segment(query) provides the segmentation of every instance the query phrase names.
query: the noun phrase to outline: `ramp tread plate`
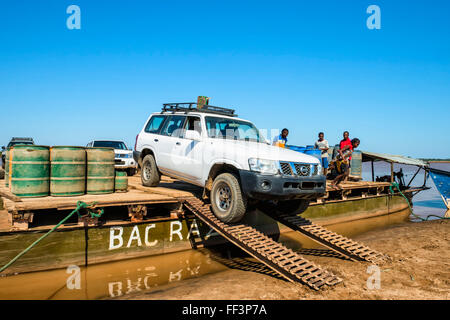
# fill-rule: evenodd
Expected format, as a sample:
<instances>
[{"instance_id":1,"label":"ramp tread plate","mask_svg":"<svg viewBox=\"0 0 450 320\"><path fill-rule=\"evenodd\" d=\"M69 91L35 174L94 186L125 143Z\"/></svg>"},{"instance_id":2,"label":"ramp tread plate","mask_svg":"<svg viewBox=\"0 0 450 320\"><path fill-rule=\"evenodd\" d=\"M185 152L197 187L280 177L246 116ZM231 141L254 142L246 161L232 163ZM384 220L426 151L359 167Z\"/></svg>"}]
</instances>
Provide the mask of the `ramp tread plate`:
<instances>
[{"instance_id":1,"label":"ramp tread plate","mask_svg":"<svg viewBox=\"0 0 450 320\"><path fill-rule=\"evenodd\" d=\"M260 261L290 281L303 283L313 289L318 290L325 285L330 286L340 283L343 280L310 262L297 253L287 248L271 239L252 227L242 224L231 226L222 223L213 215L208 206L204 204L201 200L192 197L184 199L184 206L196 216L228 240ZM243 235L243 230L245 230L245 238Z\"/></svg>"},{"instance_id":2,"label":"ramp tread plate","mask_svg":"<svg viewBox=\"0 0 450 320\"><path fill-rule=\"evenodd\" d=\"M352 260L361 260L379 264L389 258L389 257L364 245L339 234L333 232L321 226L317 225L306 219L302 218L302 223L298 223L299 219L293 218L291 216L270 214L271 213L266 213L274 219L290 228L303 234L315 241Z\"/></svg>"}]
</instances>

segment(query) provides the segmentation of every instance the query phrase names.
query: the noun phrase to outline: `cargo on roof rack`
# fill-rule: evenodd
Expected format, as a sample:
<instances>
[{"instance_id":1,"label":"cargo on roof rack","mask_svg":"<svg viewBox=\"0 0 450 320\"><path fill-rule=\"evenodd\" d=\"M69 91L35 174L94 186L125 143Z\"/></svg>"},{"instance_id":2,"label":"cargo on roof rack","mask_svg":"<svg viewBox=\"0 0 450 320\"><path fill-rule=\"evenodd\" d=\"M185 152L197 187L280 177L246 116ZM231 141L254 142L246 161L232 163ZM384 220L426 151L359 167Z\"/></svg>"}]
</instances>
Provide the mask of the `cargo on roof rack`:
<instances>
[{"instance_id":1,"label":"cargo on roof rack","mask_svg":"<svg viewBox=\"0 0 450 320\"><path fill-rule=\"evenodd\" d=\"M183 103L167 103L163 104L162 113L167 112L175 112L184 111L185 113L192 112L197 112L217 114L229 116L236 117L235 110L221 107L208 105L203 105L200 109L195 102L185 102Z\"/></svg>"}]
</instances>

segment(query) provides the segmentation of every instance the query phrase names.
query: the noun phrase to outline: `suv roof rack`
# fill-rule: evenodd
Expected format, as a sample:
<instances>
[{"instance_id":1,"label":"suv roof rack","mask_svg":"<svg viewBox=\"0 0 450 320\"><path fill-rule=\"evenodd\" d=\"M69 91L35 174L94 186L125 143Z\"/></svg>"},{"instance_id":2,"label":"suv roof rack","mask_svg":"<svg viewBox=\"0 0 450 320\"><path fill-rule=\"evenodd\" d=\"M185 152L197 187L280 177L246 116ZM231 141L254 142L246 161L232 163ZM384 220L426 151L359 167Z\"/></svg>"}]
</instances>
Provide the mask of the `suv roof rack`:
<instances>
[{"instance_id":1,"label":"suv roof rack","mask_svg":"<svg viewBox=\"0 0 450 320\"><path fill-rule=\"evenodd\" d=\"M12 137L11 140L12 141L16 140L29 141L33 141L33 138L27 137Z\"/></svg>"},{"instance_id":2,"label":"suv roof rack","mask_svg":"<svg viewBox=\"0 0 450 320\"><path fill-rule=\"evenodd\" d=\"M185 113L192 112L199 112L217 114L235 117L237 117L237 114L235 114L235 110L216 106L208 105L204 105L200 108L198 108L197 103L193 102L186 102L184 103L167 103L163 104L162 113L167 112L171 112L184 111Z\"/></svg>"}]
</instances>

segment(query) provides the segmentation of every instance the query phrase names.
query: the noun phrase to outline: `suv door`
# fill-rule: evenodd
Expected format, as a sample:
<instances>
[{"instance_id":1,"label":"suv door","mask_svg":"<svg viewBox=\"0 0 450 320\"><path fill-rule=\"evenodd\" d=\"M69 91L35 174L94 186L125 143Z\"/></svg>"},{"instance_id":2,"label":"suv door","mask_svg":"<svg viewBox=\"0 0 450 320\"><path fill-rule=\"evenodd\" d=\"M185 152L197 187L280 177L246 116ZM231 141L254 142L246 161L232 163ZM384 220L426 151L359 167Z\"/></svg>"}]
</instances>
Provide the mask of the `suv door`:
<instances>
[{"instance_id":1,"label":"suv door","mask_svg":"<svg viewBox=\"0 0 450 320\"><path fill-rule=\"evenodd\" d=\"M155 149L157 153L157 165L161 172L168 174L177 174L181 173L180 168L180 164L172 159L174 150L177 146L181 145L180 138L181 133L187 116L181 115L170 115L165 122L158 137L159 140L156 145Z\"/></svg>"},{"instance_id":2,"label":"suv door","mask_svg":"<svg viewBox=\"0 0 450 320\"><path fill-rule=\"evenodd\" d=\"M179 172L182 167L183 171L179 175L190 181L199 185L203 185L202 181L203 177L202 175L203 163L203 151L204 145L203 141L196 141L185 138L185 133L190 130L198 132L202 137L201 117L197 116L187 116L184 126L179 137L178 137L172 152L172 159L174 163L174 166Z\"/></svg>"},{"instance_id":3,"label":"suv door","mask_svg":"<svg viewBox=\"0 0 450 320\"><path fill-rule=\"evenodd\" d=\"M150 148L155 154L155 159L158 166L159 162L159 154L160 136L159 134L167 118L167 115L153 115L149 120L146 125L143 131L142 136L139 137L139 151L142 151L143 149Z\"/></svg>"}]
</instances>

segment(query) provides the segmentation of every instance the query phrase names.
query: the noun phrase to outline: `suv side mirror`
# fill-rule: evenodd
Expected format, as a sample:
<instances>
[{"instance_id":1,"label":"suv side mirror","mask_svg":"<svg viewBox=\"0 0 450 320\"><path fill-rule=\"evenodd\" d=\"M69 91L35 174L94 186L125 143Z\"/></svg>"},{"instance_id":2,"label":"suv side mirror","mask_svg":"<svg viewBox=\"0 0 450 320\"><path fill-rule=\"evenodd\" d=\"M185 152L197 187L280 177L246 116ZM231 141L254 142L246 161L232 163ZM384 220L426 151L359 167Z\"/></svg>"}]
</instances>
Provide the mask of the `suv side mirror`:
<instances>
[{"instance_id":1,"label":"suv side mirror","mask_svg":"<svg viewBox=\"0 0 450 320\"><path fill-rule=\"evenodd\" d=\"M2 150L5 150L5 146L2 146Z\"/></svg>"},{"instance_id":2,"label":"suv side mirror","mask_svg":"<svg viewBox=\"0 0 450 320\"><path fill-rule=\"evenodd\" d=\"M201 136L199 132L195 130L186 130L185 134L185 138L191 140L197 141L201 141Z\"/></svg>"}]
</instances>

